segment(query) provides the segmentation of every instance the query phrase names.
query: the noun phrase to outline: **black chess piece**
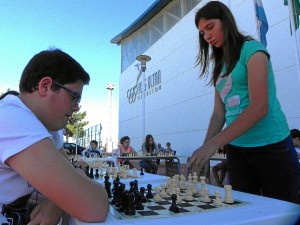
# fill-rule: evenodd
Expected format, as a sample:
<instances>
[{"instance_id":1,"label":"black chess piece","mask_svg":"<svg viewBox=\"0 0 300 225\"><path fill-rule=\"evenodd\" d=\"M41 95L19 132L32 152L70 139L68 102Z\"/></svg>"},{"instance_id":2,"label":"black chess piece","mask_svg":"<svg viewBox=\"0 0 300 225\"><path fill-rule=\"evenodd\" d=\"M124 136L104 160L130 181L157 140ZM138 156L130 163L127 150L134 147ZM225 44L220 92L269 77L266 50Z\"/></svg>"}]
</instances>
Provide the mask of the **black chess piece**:
<instances>
[{"instance_id":1,"label":"black chess piece","mask_svg":"<svg viewBox=\"0 0 300 225\"><path fill-rule=\"evenodd\" d=\"M136 214L134 200L134 193L128 193L127 196L128 194L127 200L128 198L128 206L125 212L125 215L134 215Z\"/></svg>"},{"instance_id":2,"label":"black chess piece","mask_svg":"<svg viewBox=\"0 0 300 225\"><path fill-rule=\"evenodd\" d=\"M142 167L141 170L140 175L144 175L144 171L143 173L144 169Z\"/></svg>"},{"instance_id":3,"label":"black chess piece","mask_svg":"<svg viewBox=\"0 0 300 225\"><path fill-rule=\"evenodd\" d=\"M129 192L127 190L123 190L120 196L120 209L118 209L122 212L126 212L128 208L129 200Z\"/></svg>"},{"instance_id":4,"label":"black chess piece","mask_svg":"<svg viewBox=\"0 0 300 225\"><path fill-rule=\"evenodd\" d=\"M89 177L89 167L88 165L85 169L85 171L84 171L87 176Z\"/></svg>"},{"instance_id":5,"label":"black chess piece","mask_svg":"<svg viewBox=\"0 0 300 225\"><path fill-rule=\"evenodd\" d=\"M139 190L138 185L138 180L135 179L133 182L134 182L133 187L134 187L134 191L138 191Z\"/></svg>"},{"instance_id":6,"label":"black chess piece","mask_svg":"<svg viewBox=\"0 0 300 225\"><path fill-rule=\"evenodd\" d=\"M135 194L135 199L136 197L135 204L135 209L138 210L144 210L144 206L142 200L142 193L138 191L136 191Z\"/></svg>"},{"instance_id":7,"label":"black chess piece","mask_svg":"<svg viewBox=\"0 0 300 225\"><path fill-rule=\"evenodd\" d=\"M140 188L141 198L142 203L146 203L147 201L147 200L144 194L145 193L145 189L146 188L142 187Z\"/></svg>"},{"instance_id":8,"label":"black chess piece","mask_svg":"<svg viewBox=\"0 0 300 225\"><path fill-rule=\"evenodd\" d=\"M92 179L94 179L94 172L93 168L90 168L89 177Z\"/></svg>"},{"instance_id":9,"label":"black chess piece","mask_svg":"<svg viewBox=\"0 0 300 225\"><path fill-rule=\"evenodd\" d=\"M147 187L147 191L146 198L148 199L152 199L153 197L152 189L152 185L150 184L148 184Z\"/></svg>"},{"instance_id":10,"label":"black chess piece","mask_svg":"<svg viewBox=\"0 0 300 225\"><path fill-rule=\"evenodd\" d=\"M104 178L105 178L104 185L105 183L105 187L108 197L108 198L112 198L111 191L111 187L110 189L111 185L111 182L109 182L109 176L107 172Z\"/></svg>"},{"instance_id":11,"label":"black chess piece","mask_svg":"<svg viewBox=\"0 0 300 225\"><path fill-rule=\"evenodd\" d=\"M179 207L178 207L176 202L177 198L177 195L176 194L172 194L171 197L172 202L170 207L169 210L175 213L178 213L179 211Z\"/></svg>"},{"instance_id":12,"label":"black chess piece","mask_svg":"<svg viewBox=\"0 0 300 225\"><path fill-rule=\"evenodd\" d=\"M99 169L98 168L94 171L96 171L95 178L98 179L99 177Z\"/></svg>"}]
</instances>

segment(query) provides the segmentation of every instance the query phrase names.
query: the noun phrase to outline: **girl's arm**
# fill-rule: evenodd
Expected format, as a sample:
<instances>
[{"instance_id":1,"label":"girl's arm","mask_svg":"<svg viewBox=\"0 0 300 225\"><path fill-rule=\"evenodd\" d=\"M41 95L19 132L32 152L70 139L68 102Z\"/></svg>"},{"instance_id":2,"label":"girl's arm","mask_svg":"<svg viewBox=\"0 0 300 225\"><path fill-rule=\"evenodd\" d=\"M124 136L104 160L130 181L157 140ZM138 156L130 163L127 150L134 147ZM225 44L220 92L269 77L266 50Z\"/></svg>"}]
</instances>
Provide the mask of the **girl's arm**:
<instances>
[{"instance_id":1,"label":"girl's arm","mask_svg":"<svg viewBox=\"0 0 300 225\"><path fill-rule=\"evenodd\" d=\"M218 134L218 130L222 128L220 128L221 124L218 120L216 122L212 116L207 134L205 140L205 144L194 152L188 164L193 164L198 167L202 167L205 162L213 155L216 150L238 137L240 136L251 128L263 118L267 114L268 110L268 60L267 55L263 52L259 51L254 54L249 60L247 65L248 77L248 88L250 101L249 105L230 125L220 132ZM215 125L210 125L213 123Z\"/></svg>"}]
</instances>

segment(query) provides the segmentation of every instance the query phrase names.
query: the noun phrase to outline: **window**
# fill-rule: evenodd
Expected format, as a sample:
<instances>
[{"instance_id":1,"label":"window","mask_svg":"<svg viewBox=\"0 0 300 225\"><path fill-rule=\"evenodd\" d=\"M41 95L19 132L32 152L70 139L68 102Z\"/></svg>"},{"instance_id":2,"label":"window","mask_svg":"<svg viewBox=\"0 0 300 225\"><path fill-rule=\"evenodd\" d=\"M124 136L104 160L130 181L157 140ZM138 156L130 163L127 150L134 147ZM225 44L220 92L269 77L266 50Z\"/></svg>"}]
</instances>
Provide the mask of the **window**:
<instances>
[{"instance_id":1,"label":"window","mask_svg":"<svg viewBox=\"0 0 300 225\"><path fill-rule=\"evenodd\" d=\"M149 21L142 27L128 37L122 40L121 45L121 70L122 72L128 68L135 60L136 56L142 54L164 35L166 33L182 18L194 8L202 0L176 0L171 3L162 11Z\"/></svg>"}]
</instances>

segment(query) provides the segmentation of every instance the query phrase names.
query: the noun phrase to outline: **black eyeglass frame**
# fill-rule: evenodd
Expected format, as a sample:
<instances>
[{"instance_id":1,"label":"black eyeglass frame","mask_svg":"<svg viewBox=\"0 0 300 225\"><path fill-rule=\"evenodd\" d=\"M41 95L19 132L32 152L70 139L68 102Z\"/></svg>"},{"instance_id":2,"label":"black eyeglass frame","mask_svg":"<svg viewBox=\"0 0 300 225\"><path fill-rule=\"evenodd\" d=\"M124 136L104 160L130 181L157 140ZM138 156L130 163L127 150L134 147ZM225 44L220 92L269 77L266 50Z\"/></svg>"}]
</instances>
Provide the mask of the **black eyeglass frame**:
<instances>
[{"instance_id":1,"label":"black eyeglass frame","mask_svg":"<svg viewBox=\"0 0 300 225\"><path fill-rule=\"evenodd\" d=\"M66 91L72 96L73 100L77 106L80 103L81 99L81 94L78 93L73 91L70 89L54 81L52 81L53 83L54 84L59 87L65 90Z\"/></svg>"}]
</instances>

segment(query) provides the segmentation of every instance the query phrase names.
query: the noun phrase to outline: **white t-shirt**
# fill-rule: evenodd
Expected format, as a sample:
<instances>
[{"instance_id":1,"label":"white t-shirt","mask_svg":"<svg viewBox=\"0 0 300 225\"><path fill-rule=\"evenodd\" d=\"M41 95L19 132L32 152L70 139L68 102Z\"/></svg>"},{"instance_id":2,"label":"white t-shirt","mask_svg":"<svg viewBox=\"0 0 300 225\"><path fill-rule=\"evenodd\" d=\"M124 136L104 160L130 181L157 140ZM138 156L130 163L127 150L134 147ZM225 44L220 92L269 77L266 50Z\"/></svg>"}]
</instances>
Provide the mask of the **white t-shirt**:
<instances>
[{"instance_id":1,"label":"white t-shirt","mask_svg":"<svg viewBox=\"0 0 300 225\"><path fill-rule=\"evenodd\" d=\"M63 129L56 131L49 131L52 136L53 139L57 150L60 150L63 146Z\"/></svg>"},{"instance_id":2,"label":"white t-shirt","mask_svg":"<svg viewBox=\"0 0 300 225\"><path fill-rule=\"evenodd\" d=\"M52 138L52 136L40 121L36 117L29 108L28 109L17 96L9 95L0 101L0 207L4 204L8 204L20 197L30 193L35 189L15 171L5 163L8 158L22 151L33 144L45 138Z\"/></svg>"}]
</instances>

